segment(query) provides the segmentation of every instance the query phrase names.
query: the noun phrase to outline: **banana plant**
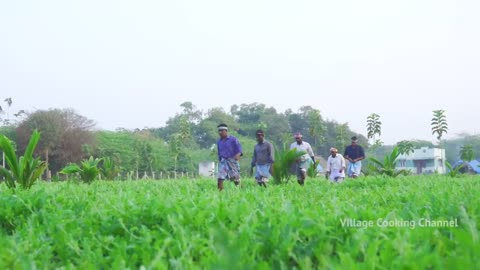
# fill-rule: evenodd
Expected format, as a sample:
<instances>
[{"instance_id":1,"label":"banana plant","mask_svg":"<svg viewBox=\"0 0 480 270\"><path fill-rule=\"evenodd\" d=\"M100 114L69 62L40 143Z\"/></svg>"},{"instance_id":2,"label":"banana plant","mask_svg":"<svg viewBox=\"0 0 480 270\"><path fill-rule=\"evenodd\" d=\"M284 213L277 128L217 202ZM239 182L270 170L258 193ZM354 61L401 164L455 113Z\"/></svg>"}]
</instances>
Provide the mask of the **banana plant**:
<instances>
[{"instance_id":1,"label":"banana plant","mask_svg":"<svg viewBox=\"0 0 480 270\"><path fill-rule=\"evenodd\" d=\"M46 163L37 158L33 157L34 152L40 138L40 133L36 130L34 130L31 136L28 144L23 156L17 157L13 146L13 142L3 135L0 136L0 148L5 154L5 159L8 166L8 169L4 167L0 166L0 176L5 177L7 186L12 189L16 188L17 182L24 189L29 189L34 183L43 173L47 167Z\"/></svg>"},{"instance_id":2,"label":"banana plant","mask_svg":"<svg viewBox=\"0 0 480 270\"><path fill-rule=\"evenodd\" d=\"M453 178L459 176L460 172L460 171L464 166L464 164L460 164L454 168L447 160L445 163L448 169L447 175Z\"/></svg>"},{"instance_id":3,"label":"banana plant","mask_svg":"<svg viewBox=\"0 0 480 270\"><path fill-rule=\"evenodd\" d=\"M104 157L103 160L101 168L101 173L104 178L108 180L113 180L118 176L116 175L120 172L120 168L117 166L116 165L112 159L108 157Z\"/></svg>"},{"instance_id":4,"label":"banana plant","mask_svg":"<svg viewBox=\"0 0 480 270\"><path fill-rule=\"evenodd\" d=\"M80 177L81 180L86 183L90 183L92 182L100 175L101 171L98 165L102 160L103 159L96 158L94 159L91 155L88 160L84 160L82 161L80 166L74 163L68 164L65 168L64 167L60 173L65 174L74 174L79 173Z\"/></svg>"},{"instance_id":5,"label":"banana plant","mask_svg":"<svg viewBox=\"0 0 480 270\"><path fill-rule=\"evenodd\" d=\"M383 162L380 161L374 158L369 158L370 161L373 162L372 166L369 166L369 169L376 173L390 177L396 177L399 175L406 175L410 172L407 170L396 170L396 167L397 159L400 154L398 147L395 147L390 154L386 155L384 158Z\"/></svg>"}]
</instances>

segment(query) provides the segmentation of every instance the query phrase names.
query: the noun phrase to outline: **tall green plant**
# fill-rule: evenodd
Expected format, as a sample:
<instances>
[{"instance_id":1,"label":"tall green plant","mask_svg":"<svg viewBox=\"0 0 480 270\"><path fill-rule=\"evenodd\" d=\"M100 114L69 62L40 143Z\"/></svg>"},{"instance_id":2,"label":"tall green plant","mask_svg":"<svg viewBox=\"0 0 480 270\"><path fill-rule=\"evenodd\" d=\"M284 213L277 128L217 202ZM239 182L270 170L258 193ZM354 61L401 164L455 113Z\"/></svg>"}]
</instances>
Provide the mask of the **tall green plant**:
<instances>
[{"instance_id":1,"label":"tall green plant","mask_svg":"<svg viewBox=\"0 0 480 270\"><path fill-rule=\"evenodd\" d=\"M409 153L413 153L415 148L413 143L411 141L405 140L403 140L399 142L398 141L397 145L399 153L402 154L408 155Z\"/></svg>"},{"instance_id":2,"label":"tall green plant","mask_svg":"<svg viewBox=\"0 0 480 270\"><path fill-rule=\"evenodd\" d=\"M348 123L344 123L344 124L338 124L335 130L336 135L335 138L335 142L336 148L341 149L343 149L347 144L348 139L347 135Z\"/></svg>"},{"instance_id":3,"label":"tall green plant","mask_svg":"<svg viewBox=\"0 0 480 270\"><path fill-rule=\"evenodd\" d=\"M312 178L315 178L317 176L318 172L317 173L317 168L320 162L319 161L315 161L313 164L313 161L307 170L307 175Z\"/></svg>"},{"instance_id":4,"label":"tall green plant","mask_svg":"<svg viewBox=\"0 0 480 270\"><path fill-rule=\"evenodd\" d=\"M273 165L273 179L275 184L279 184L286 183L290 180L291 175L290 170L292 166L301 156L305 154L305 151L299 151L298 153L296 149L288 150L285 145L282 150L275 149L275 161Z\"/></svg>"},{"instance_id":5,"label":"tall green plant","mask_svg":"<svg viewBox=\"0 0 480 270\"><path fill-rule=\"evenodd\" d=\"M460 172L460 171L464 166L464 164L460 164L454 168L447 160L445 163L448 169L447 175L453 178L459 176Z\"/></svg>"},{"instance_id":6,"label":"tall green plant","mask_svg":"<svg viewBox=\"0 0 480 270\"><path fill-rule=\"evenodd\" d=\"M375 113L371 113L367 118L367 138L369 139L373 139L373 142L377 144L381 144L381 141L376 139L376 135L381 136L381 127L382 123L380 120L380 116Z\"/></svg>"},{"instance_id":7,"label":"tall green plant","mask_svg":"<svg viewBox=\"0 0 480 270\"><path fill-rule=\"evenodd\" d=\"M16 187L16 182L18 182L22 188L29 189L42 174L46 168L46 164L38 158L34 158L33 154L40 138L40 133L36 130L34 130L31 136L25 152L23 156L17 158L12 141L3 135L0 136L0 148L5 154L5 159L8 166L8 170L4 167L0 167L0 175L5 177L7 186L12 189Z\"/></svg>"},{"instance_id":8,"label":"tall green plant","mask_svg":"<svg viewBox=\"0 0 480 270\"><path fill-rule=\"evenodd\" d=\"M473 145L469 144L462 146L460 152L459 152L461 160L462 160L465 162L469 162L475 159L475 154L474 150Z\"/></svg>"},{"instance_id":9,"label":"tall green plant","mask_svg":"<svg viewBox=\"0 0 480 270\"><path fill-rule=\"evenodd\" d=\"M117 176L120 171L120 169L111 158L107 157L106 156L103 160L101 167L101 174L105 179L110 180L114 180Z\"/></svg>"},{"instance_id":10,"label":"tall green plant","mask_svg":"<svg viewBox=\"0 0 480 270\"><path fill-rule=\"evenodd\" d=\"M325 138L326 128L324 121L319 110L315 109L311 110L308 114L309 135L314 139L313 145L315 150L318 146L317 143L321 144L325 142Z\"/></svg>"},{"instance_id":11,"label":"tall green plant","mask_svg":"<svg viewBox=\"0 0 480 270\"><path fill-rule=\"evenodd\" d=\"M390 177L396 177L401 174L405 175L409 173L409 171L404 169L400 170L396 170L396 167L397 159L400 154L398 147L395 147L390 154L386 155L385 156L383 162L380 161L372 157L368 159L372 162L373 162L372 166L368 167L375 173L376 173Z\"/></svg>"},{"instance_id":12,"label":"tall green plant","mask_svg":"<svg viewBox=\"0 0 480 270\"><path fill-rule=\"evenodd\" d=\"M443 110L434 110L433 113L433 117L431 121L432 130L432 134L436 134L438 140L440 145L443 134L448 132L448 126L446 118L445 111Z\"/></svg>"},{"instance_id":13,"label":"tall green plant","mask_svg":"<svg viewBox=\"0 0 480 270\"><path fill-rule=\"evenodd\" d=\"M80 166L76 164L73 163L66 166L60 173L65 174L74 174L79 173L80 175L81 180L85 182L86 183L90 183L94 181L99 175L101 171L98 165L103 160L101 159L96 158L94 159L91 155L88 160L84 160L82 161Z\"/></svg>"}]
</instances>

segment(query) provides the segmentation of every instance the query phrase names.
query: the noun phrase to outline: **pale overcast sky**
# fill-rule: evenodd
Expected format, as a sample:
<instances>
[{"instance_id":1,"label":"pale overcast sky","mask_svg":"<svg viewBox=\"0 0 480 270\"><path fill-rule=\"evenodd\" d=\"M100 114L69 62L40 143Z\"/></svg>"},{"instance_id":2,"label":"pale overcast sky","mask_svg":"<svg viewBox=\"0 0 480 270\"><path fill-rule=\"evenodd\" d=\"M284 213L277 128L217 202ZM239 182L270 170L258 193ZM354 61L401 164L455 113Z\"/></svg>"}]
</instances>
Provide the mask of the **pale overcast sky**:
<instances>
[{"instance_id":1,"label":"pale overcast sky","mask_svg":"<svg viewBox=\"0 0 480 270\"><path fill-rule=\"evenodd\" d=\"M356 131L365 135L366 116L373 112L381 115L383 123L383 140L388 143L414 138L434 140L430 130L432 110L445 108L450 128L450 137L461 132L480 133L477 109L480 99L480 0L435 0L269 1L253 0L231 1L225 0L157 1L47 0L42 1L2 0L0 4L0 98L13 97L16 109L72 108L97 122L98 127L106 129L162 126L169 117L180 111L179 103L190 100L202 110L221 105L228 110L232 104L259 102L282 110L308 105L318 108L326 118L348 123Z\"/></svg>"}]
</instances>

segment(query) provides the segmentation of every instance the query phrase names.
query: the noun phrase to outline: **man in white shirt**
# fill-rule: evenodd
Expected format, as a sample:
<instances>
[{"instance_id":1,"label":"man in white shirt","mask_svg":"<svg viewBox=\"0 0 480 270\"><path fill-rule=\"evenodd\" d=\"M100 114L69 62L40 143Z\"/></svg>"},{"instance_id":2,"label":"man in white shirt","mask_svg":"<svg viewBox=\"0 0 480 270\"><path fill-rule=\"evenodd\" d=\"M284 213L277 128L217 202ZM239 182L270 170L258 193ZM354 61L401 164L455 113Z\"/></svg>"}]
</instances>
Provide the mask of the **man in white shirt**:
<instances>
[{"instance_id":1,"label":"man in white shirt","mask_svg":"<svg viewBox=\"0 0 480 270\"><path fill-rule=\"evenodd\" d=\"M298 159L296 165L296 171L298 183L301 185L304 185L307 170L312 162L315 162L314 154L312 148L308 142L303 141L303 137L301 133L297 132L294 137L296 141L290 145L290 150L295 149L299 152L305 152L305 154Z\"/></svg>"},{"instance_id":2,"label":"man in white shirt","mask_svg":"<svg viewBox=\"0 0 480 270\"><path fill-rule=\"evenodd\" d=\"M336 183L342 183L345 177L345 171L346 165L345 160L341 154L338 154L338 150L335 148L331 148L330 150L330 154L332 154L328 157L327 164L327 176L329 176L330 181Z\"/></svg>"}]
</instances>

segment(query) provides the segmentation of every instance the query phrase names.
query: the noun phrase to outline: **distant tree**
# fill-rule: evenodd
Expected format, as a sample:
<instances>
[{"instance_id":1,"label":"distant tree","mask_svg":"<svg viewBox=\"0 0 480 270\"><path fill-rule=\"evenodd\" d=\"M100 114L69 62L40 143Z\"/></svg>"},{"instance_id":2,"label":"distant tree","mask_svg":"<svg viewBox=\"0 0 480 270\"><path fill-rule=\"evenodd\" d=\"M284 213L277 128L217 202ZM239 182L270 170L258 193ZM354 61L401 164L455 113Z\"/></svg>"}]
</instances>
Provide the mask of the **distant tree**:
<instances>
[{"instance_id":1,"label":"distant tree","mask_svg":"<svg viewBox=\"0 0 480 270\"><path fill-rule=\"evenodd\" d=\"M162 139L155 136L151 130L144 130L136 132L125 130L120 130L116 132L108 131L99 131L95 133L96 139L96 143L94 151L94 156L106 158L110 158L118 165L118 169L122 172L129 172L138 171L143 173L145 171L153 171L157 172L166 170L173 167L173 161L169 151L168 144Z\"/></svg>"},{"instance_id":2,"label":"distant tree","mask_svg":"<svg viewBox=\"0 0 480 270\"><path fill-rule=\"evenodd\" d=\"M405 140L403 140L397 143L398 152L402 155L403 154L408 155L409 153L413 153L415 148L413 143L411 141Z\"/></svg>"},{"instance_id":3,"label":"distant tree","mask_svg":"<svg viewBox=\"0 0 480 270\"><path fill-rule=\"evenodd\" d=\"M448 132L448 126L446 118L445 111L443 110L434 110L433 113L433 117L431 121L432 130L432 134L436 134L438 140L440 145L442 136Z\"/></svg>"},{"instance_id":4,"label":"distant tree","mask_svg":"<svg viewBox=\"0 0 480 270\"><path fill-rule=\"evenodd\" d=\"M253 103L249 104L242 104L238 107L239 106L232 106L231 110L232 114L238 122L238 123L243 124L252 124L257 123L260 119L261 115L265 112L266 106L266 105L259 103Z\"/></svg>"},{"instance_id":5,"label":"distant tree","mask_svg":"<svg viewBox=\"0 0 480 270\"><path fill-rule=\"evenodd\" d=\"M460 158L465 162L469 162L475 159L475 154L474 150L473 145L469 144L470 145L466 145L462 146L459 155L460 153Z\"/></svg>"},{"instance_id":6,"label":"distant tree","mask_svg":"<svg viewBox=\"0 0 480 270\"><path fill-rule=\"evenodd\" d=\"M314 139L313 144L316 152L317 150L318 152L318 144L323 144L325 141L325 137L326 129L324 121L321 115L319 110L315 109L313 109L308 113L309 135Z\"/></svg>"},{"instance_id":7,"label":"distant tree","mask_svg":"<svg viewBox=\"0 0 480 270\"><path fill-rule=\"evenodd\" d=\"M188 162L189 158L188 149L192 149L190 144L190 148L188 144L192 137L190 127L187 119L182 117L179 121L180 128L179 132L175 133L171 138L169 142L171 152L174 159L174 171L177 171L177 167L179 159L183 157L184 160ZM184 164L184 168L185 166L188 164Z\"/></svg>"},{"instance_id":8,"label":"distant tree","mask_svg":"<svg viewBox=\"0 0 480 270\"><path fill-rule=\"evenodd\" d=\"M187 122L192 124L196 124L200 122L202 118L202 113L199 109L198 111L196 107L192 102L186 101L188 102L185 102L180 105L183 109L182 116L186 117L187 118Z\"/></svg>"},{"instance_id":9,"label":"distant tree","mask_svg":"<svg viewBox=\"0 0 480 270\"><path fill-rule=\"evenodd\" d=\"M10 115L10 109L13 103L13 101L11 97L4 99L4 101L7 106L7 107L6 111L0 104L0 129L1 127L0 133L13 140L15 136L14 137L14 132L12 132L14 129L13 120ZM15 119L25 114L25 110L21 110L14 114ZM5 167L5 155L3 151L2 152L2 166Z\"/></svg>"},{"instance_id":10,"label":"distant tree","mask_svg":"<svg viewBox=\"0 0 480 270\"><path fill-rule=\"evenodd\" d=\"M230 130L234 130L239 128L239 125L235 121L233 116L225 112L223 108L219 107L215 107L208 110L205 117L192 132L193 137L200 147L207 148L209 147L217 141L218 137L217 127L220 123L224 123L228 125Z\"/></svg>"},{"instance_id":11,"label":"distant tree","mask_svg":"<svg viewBox=\"0 0 480 270\"><path fill-rule=\"evenodd\" d=\"M380 120L380 116L375 113L371 113L367 118L367 138L369 139L373 139L373 143L377 145L381 145L382 144L380 140L377 140L376 135L381 136L381 127L382 123Z\"/></svg>"},{"instance_id":12,"label":"distant tree","mask_svg":"<svg viewBox=\"0 0 480 270\"><path fill-rule=\"evenodd\" d=\"M283 134L288 133L291 137L291 133L287 117L283 114L278 112L272 107L265 109L265 113L261 116L260 121L264 123L266 127L264 128L265 134L265 138L279 147L283 147L282 146L284 142L283 138Z\"/></svg>"},{"instance_id":13,"label":"distant tree","mask_svg":"<svg viewBox=\"0 0 480 270\"><path fill-rule=\"evenodd\" d=\"M336 144L335 144L337 149L343 149L347 145L348 137L347 132L348 126L346 122L345 124L343 124L337 125L336 130Z\"/></svg>"},{"instance_id":14,"label":"distant tree","mask_svg":"<svg viewBox=\"0 0 480 270\"><path fill-rule=\"evenodd\" d=\"M85 144L94 144L94 137L92 131L94 126L94 122L78 114L72 109L52 109L48 110L39 110L32 113L23 121L22 121L17 129L17 138L20 149L25 149L30 135L35 128L42 133L42 140L39 141L37 148L37 153L43 155L49 169L55 172L59 171L70 162L79 162L85 154L83 151Z\"/></svg>"},{"instance_id":15,"label":"distant tree","mask_svg":"<svg viewBox=\"0 0 480 270\"><path fill-rule=\"evenodd\" d=\"M415 149L423 147L433 148L434 146L434 145L431 141L421 140L411 140L413 141L409 141L413 144L414 148Z\"/></svg>"},{"instance_id":16,"label":"distant tree","mask_svg":"<svg viewBox=\"0 0 480 270\"><path fill-rule=\"evenodd\" d=\"M443 145L441 145L445 148L446 160L453 164L455 163L462 157L459 155L462 148L462 146L469 145L473 146L474 157L480 157L480 135L458 134L456 138L443 141Z\"/></svg>"}]
</instances>

